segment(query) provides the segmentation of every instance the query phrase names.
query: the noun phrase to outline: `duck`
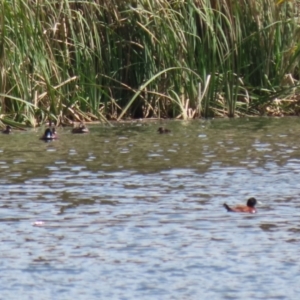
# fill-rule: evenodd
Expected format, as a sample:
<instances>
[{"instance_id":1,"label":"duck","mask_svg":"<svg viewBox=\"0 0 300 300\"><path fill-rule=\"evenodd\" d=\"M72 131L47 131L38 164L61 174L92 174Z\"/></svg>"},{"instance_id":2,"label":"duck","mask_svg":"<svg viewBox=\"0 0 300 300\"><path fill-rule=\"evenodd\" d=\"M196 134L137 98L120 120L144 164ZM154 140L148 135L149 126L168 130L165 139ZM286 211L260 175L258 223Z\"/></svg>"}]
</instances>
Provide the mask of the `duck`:
<instances>
[{"instance_id":1,"label":"duck","mask_svg":"<svg viewBox=\"0 0 300 300\"><path fill-rule=\"evenodd\" d=\"M161 134L169 133L172 131L168 129L163 127L159 127L157 131Z\"/></svg>"},{"instance_id":2,"label":"duck","mask_svg":"<svg viewBox=\"0 0 300 300\"><path fill-rule=\"evenodd\" d=\"M9 125L8 124L4 130L2 130L3 135L4 134L10 134L12 130L11 126Z\"/></svg>"},{"instance_id":3,"label":"duck","mask_svg":"<svg viewBox=\"0 0 300 300\"><path fill-rule=\"evenodd\" d=\"M72 129L72 133L77 134L84 133L88 133L89 131L89 129L82 123L80 123L79 127L75 127Z\"/></svg>"},{"instance_id":4,"label":"duck","mask_svg":"<svg viewBox=\"0 0 300 300\"><path fill-rule=\"evenodd\" d=\"M47 141L53 140L59 138L57 137L57 133L55 129L56 128L47 128L45 131L44 135L39 139Z\"/></svg>"},{"instance_id":5,"label":"duck","mask_svg":"<svg viewBox=\"0 0 300 300\"><path fill-rule=\"evenodd\" d=\"M255 206L257 203L257 202L256 198L252 197L247 200L247 204L245 205L240 205L233 207L228 206L225 202L223 205L228 212L234 212L251 213L256 213L257 211L255 207Z\"/></svg>"}]
</instances>

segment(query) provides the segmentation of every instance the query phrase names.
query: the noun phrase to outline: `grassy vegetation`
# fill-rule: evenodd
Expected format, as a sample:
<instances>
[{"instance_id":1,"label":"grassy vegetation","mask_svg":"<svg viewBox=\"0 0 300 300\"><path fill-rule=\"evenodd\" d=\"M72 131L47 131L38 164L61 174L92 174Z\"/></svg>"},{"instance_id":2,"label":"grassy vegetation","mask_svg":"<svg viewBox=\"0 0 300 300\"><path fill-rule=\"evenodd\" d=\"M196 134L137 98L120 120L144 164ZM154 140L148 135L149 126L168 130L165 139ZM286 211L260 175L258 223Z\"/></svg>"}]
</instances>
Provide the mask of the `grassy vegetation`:
<instances>
[{"instance_id":1,"label":"grassy vegetation","mask_svg":"<svg viewBox=\"0 0 300 300\"><path fill-rule=\"evenodd\" d=\"M34 126L49 119L62 123L82 120L86 121L149 117L193 118L200 117L272 114L299 114L298 90L300 49L300 1L270 0L247 1L243 0L142 0L48 1L2 0L0 6L0 121L17 126Z\"/></svg>"}]
</instances>

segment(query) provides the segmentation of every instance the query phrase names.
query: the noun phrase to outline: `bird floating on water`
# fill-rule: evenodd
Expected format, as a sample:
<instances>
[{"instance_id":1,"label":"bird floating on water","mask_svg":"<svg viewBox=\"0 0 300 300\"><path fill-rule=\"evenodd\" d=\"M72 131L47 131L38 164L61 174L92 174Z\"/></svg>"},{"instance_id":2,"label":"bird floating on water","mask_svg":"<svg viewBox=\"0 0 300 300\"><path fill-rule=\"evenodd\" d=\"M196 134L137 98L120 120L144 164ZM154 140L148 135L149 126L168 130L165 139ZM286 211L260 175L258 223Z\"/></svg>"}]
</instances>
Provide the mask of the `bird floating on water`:
<instances>
[{"instance_id":1,"label":"bird floating on water","mask_svg":"<svg viewBox=\"0 0 300 300\"><path fill-rule=\"evenodd\" d=\"M3 134L10 134L12 131L12 129L10 125L7 125L5 129L3 130L2 131Z\"/></svg>"},{"instance_id":2,"label":"bird floating on water","mask_svg":"<svg viewBox=\"0 0 300 300\"><path fill-rule=\"evenodd\" d=\"M257 205L257 200L253 197L252 197L248 199L247 204L248 205L240 205L233 207L228 206L225 202L223 205L229 213L230 212L235 212L252 213L256 213L257 211L255 207L256 203Z\"/></svg>"},{"instance_id":3,"label":"bird floating on water","mask_svg":"<svg viewBox=\"0 0 300 300\"><path fill-rule=\"evenodd\" d=\"M83 123L79 123L81 124L77 127L75 127L72 129L72 133L77 134L88 133L89 131L89 130Z\"/></svg>"},{"instance_id":4,"label":"bird floating on water","mask_svg":"<svg viewBox=\"0 0 300 300\"><path fill-rule=\"evenodd\" d=\"M172 131L168 129L163 127L159 127L157 131L161 134L169 133Z\"/></svg>"},{"instance_id":5,"label":"bird floating on water","mask_svg":"<svg viewBox=\"0 0 300 300\"><path fill-rule=\"evenodd\" d=\"M52 128L47 128L45 131L44 135L39 139L43 140L48 141L57 139L58 137L57 138L57 133L54 127L51 129Z\"/></svg>"}]
</instances>

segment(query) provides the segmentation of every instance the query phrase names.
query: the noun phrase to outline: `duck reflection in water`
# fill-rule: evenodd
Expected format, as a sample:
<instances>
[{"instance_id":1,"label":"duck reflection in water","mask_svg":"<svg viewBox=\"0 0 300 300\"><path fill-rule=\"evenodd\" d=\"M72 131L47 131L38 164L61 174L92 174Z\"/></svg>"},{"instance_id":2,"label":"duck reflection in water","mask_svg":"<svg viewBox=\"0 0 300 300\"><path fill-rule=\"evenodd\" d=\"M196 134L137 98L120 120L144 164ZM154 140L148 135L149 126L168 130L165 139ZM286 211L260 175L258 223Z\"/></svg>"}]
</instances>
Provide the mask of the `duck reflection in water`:
<instances>
[{"instance_id":1,"label":"duck reflection in water","mask_svg":"<svg viewBox=\"0 0 300 300\"><path fill-rule=\"evenodd\" d=\"M255 207L256 203L257 205L257 200L253 197L252 197L248 199L247 204L248 205L240 205L233 207L228 206L225 202L223 205L229 213L230 212L234 212L251 213L256 213L257 211Z\"/></svg>"}]
</instances>

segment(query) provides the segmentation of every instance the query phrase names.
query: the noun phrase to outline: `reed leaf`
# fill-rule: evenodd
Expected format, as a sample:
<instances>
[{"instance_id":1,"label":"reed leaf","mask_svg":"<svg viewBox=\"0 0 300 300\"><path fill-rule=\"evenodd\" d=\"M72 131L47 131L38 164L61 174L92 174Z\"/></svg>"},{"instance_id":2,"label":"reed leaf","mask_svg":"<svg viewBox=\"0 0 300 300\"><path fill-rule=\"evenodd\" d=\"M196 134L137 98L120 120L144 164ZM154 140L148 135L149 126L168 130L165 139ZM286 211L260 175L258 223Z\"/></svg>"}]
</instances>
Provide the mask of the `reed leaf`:
<instances>
[{"instance_id":1,"label":"reed leaf","mask_svg":"<svg viewBox=\"0 0 300 300\"><path fill-rule=\"evenodd\" d=\"M0 2L0 110L3 118L34 126L52 117L63 122L98 120L104 122L109 119L152 117L180 117L185 119L199 116L206 117L223 114L231 117L247 113L262 113L261 108L267 106L274 97L293 98L299 90L298 86L300 53L299 6L290 1L280 0L276 1L266 0L248 1L244 0L226 1L197 0L177 1L160 0L126 1L113 0L73 1L65 0L43 1L5 0ZM285 79L287 75L291 76L294 87L286 90ZM205 87L202 92L199 84Z\"/></svg>"}]
</instances>

